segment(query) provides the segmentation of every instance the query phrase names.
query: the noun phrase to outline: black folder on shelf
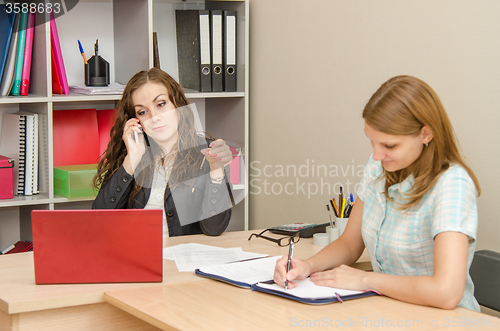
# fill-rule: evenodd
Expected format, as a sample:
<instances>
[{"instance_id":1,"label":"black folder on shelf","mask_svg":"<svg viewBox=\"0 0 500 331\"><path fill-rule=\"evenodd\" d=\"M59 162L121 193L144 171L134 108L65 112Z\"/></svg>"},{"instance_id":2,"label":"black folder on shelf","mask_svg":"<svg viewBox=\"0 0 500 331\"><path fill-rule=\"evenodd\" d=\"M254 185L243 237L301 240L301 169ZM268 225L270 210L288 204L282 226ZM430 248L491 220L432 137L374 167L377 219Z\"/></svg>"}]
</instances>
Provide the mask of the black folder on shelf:
<instances>
[{"instance_id":1,"label":"black folder on shelf","mask_svg":"<svg viewBox=\"0 0 500 331\"><path fill-rule=\"evenodd\" d=\"M187 89L198 91L200 90L200 76L199 72L200 68L200 53L199 30L199 14L197 10L176 10L175 15L178 63L179 81L180 85Z\"/></svg>"},{"instance_id":2,"label":"black folder on shelf","mask_svg":"<svg viewBox=\"0 0 500 331\"><path fill-rule=\"evenodd\" d=\"M212 60L211 47L211 42L210 13L208 10L199 11L199 19L200 53L200 80L201 84L200 91L203 92L208 92L212 91L212 75L211 64Z\"/></svg>"},{"instance_id":3,"label":"black folder on shelf","mask_svg":"<svg viewBox=\"0 0 500 331\"><path fill-rule=\"evenodd\" d=\"M224 90L228 92L235 92L237 89L237 80L236 82L237 74L237 58L236 60L237 54L236 50L237 46L236 15L236 11L224 11L224 18L223 22L224 28L224 86L225 86Z\"/></svg>"},{"instance_id":4,"label":"black folder on shelf","mask_svg":"<svg viewBox=\"0 0 500 331\"><path fill-rule=\"evenodd\" d=\"M204 92L212 91L211 82L211 62L210 39L210 15L208 10L201 11L195 10L176 10L176 25L177 47L179 75L179 82L184 88Z\"/></svg>"},{"instance_id":5,"label":"black folder on shelf","mask_svg":"<svg viewBox=\"0 0 500 331\"><path fill-rule=\"evenodd\" d=\"M224 90L223 79L224 75L223 74L223 21L222 10L211 10L211 33L212 41L211 39L212 51L212 92L221 92Z\"/></svg>"}]
</instances>

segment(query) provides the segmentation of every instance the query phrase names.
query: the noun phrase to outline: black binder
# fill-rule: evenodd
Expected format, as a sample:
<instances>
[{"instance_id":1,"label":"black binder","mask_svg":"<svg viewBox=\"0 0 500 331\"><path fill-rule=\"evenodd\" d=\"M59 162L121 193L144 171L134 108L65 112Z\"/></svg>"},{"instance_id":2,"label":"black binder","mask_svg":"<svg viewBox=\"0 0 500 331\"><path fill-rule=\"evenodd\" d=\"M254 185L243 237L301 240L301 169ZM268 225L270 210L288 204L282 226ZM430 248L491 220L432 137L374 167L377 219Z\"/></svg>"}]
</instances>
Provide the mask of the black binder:
<instances>
[{"instance_id":1,"label":"black binder","mask_svg":"<svg viewBox=\"0 0 500 331\"><path fill-rule=\"evenodd\" d=\"M224 90L223 79L224 78L223 71L223 17L222 10L211 10L211 31L212 43L211 41L212 49L212 91L217 92L221 92Z\"/></svg>"},{"instance_id":2,"label":"black binder","mask_svg":"<svg viewBox=\"0 0 500 331\"><path fill-rule=\"evenodd\" d=\"M228 92L235 92L237 88L236 80L237 76L237 68L236 66L237 62L236 58L237 54L236 50L237 46L236 15L236 11L224 11L224 57L224 90Z\"/></svg>"},{"instance_id":3,"label":"black binder","mask_svg":"<svg viewBox=\"0 0 500 331\"><path fill-rule=\"evenodd\" d=\"M210 32L209 11L187 10L176 10L176 25L177 47L179 75L179 83L185 88L204 92L211 91L211 73Z\"/></svg>"},{"instance_id":4,"label":"black binder","mask_svg":"<svg viewBox=\"0 0 500 331\"><path fill-rule=\"evenodd\" d=\"M210 13L208 10L199 11L199 25L200 47L200 77L201 85L200 92L208 92L212 91L212 83L211 56L212 58L211 49L211 40L210 17Z\"/></svg>"}]
</instances>

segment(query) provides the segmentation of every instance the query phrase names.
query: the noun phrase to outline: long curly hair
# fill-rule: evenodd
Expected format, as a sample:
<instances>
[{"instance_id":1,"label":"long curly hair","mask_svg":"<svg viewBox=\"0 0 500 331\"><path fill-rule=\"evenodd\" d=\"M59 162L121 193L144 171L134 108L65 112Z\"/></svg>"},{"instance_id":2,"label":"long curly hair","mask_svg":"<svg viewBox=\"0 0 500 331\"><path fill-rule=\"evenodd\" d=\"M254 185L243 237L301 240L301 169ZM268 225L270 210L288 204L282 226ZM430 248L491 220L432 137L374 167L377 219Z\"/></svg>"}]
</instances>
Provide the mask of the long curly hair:
<instances>
[{"instance_id":1,"label":"long curly hair","mask_svg":"<svg viewBox=\"0 0 500 331\"><path fill-rule=\"evenodd\" d=\"M107 182L123 163L127 152L125 144L122 137L125 124L129 119L136 117L132 96L136 90L148 82L152 82L164 85L167 89L169 98L175 107L179 120L178 129L179 137L175 147L170 155L174 155L175 159L169 181L171 187L193 178L199 169L204 159L200 151L193 113L188 106L188 101L184 94L183 88L169 75L161 69L153 68L147 71L141 71L135 74L126 85L121 99L118 103L118 113L116 121L110 132L110 141L105 152L98 165L97 173L93 179L93 186L98 189ZM129 197L129 201L135 197L142 187L151 184L146 181L152 179L145 174L151 174L152 168L165 157L165 151L144 133L145 140L147 145L145 154L134 174L135 180L134 186Z\"/></svg>"},{"instance_id":2,"label":"long curly hair","mask_svg":"<svg viewBox=\"0 0 500 331\"><path fill-rule=\"evenodd\" d=\"M424 149L416 161L407 168L392 172L384 171L385 181L385 195L389 200L388 187L401 182L412 173L416 182L401 209L407 210L417 205L425 194L432 188L442 174L453 164L458 164L466 170L474 182L479 197L481 191L478 180L471 168L464 162L460 154L456 136L450 121L439 98L432 88L424 82L412 76L396 76L384 83L372 96L365 107L362 116L367 124L376 130L391 135L418 135L424 125L430 128L433 134L433 138Z\"/></svg>"}]
</instances>

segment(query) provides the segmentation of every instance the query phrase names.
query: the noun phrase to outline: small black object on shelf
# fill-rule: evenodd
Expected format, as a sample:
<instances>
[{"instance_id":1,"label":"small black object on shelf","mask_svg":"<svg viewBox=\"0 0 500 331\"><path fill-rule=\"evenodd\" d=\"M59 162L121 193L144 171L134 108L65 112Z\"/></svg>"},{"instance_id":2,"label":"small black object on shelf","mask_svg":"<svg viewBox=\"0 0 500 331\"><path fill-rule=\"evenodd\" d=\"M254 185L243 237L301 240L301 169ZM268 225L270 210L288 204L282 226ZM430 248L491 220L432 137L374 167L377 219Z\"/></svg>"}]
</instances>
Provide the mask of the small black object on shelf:
<instances>
[{"instance_id":1,"label":"small black object on shelf","mask_svg":"<svg viewBox=\"0 0 500 331\"><path fill-rule=\"evenodd\" d=\"M88 60L88 64L85 64L85 86L108 86L110 82L109 63L104 59L98 55L98 40L96 40L95 47L95 54Z\"/></svg>"}]
</instances>

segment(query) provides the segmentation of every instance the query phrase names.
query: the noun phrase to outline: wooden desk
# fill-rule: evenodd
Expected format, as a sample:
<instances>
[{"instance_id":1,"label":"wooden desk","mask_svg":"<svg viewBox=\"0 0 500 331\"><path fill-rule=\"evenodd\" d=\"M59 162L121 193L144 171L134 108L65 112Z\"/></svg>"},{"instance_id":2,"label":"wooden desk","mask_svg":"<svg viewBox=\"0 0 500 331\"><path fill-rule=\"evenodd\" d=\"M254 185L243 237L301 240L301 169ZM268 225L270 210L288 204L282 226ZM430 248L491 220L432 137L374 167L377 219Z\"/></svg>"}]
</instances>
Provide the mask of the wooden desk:
<instances>
[{"instance_id":1,"label":"wooden desk","mask_svg":"<svg viewBox=\"0 0 500 331\"><path fill-rule=\"evenodd\" d=\"M96 284L62 285L35 285L33 252L0 256L0 330L68 330L68 325L71 325L71 330L77 330L81 327L90 330L110 330L114 329L129 330L156 329L141 320L105 302L103 295L105 291L141 287L158 286L158 283ZM287 254L287 247L279 247L274 243L258 238L247 241L250 234L255 231L225 233L218 237L211 237L200 235L169 238L164 240L164 247L193 242L222 247L241 247L245 251L275 255ZM178 272L174 262L164 259L163 270L163 284L176 284L186 282L202 282L207 280L189 272ZM322 248L312 245L312 239L302 239L296 245L295 256L301 258L308 258ZM360 267L369 267L369 257L365 255L360 258Z\"/></svg>"},{"instance_id":2,"label":"wooden desk","mask_svg":"<svg viewBox=\"0 0 500 331\"><path fill-rule=\"evenodd\" d=\"M113 291L105 292L105 300L163 330L264 330L317 329L342 329L355 328L359 330L383 330L387 329L402 330L474 330L483 328L487 330L498 329L500 322L497 318L465 309L444 310L405 303L385 297L370 297L318 306L304 304L271 295L240 288L213 280L200 282Z\"/></svg>"}]
</instances>

